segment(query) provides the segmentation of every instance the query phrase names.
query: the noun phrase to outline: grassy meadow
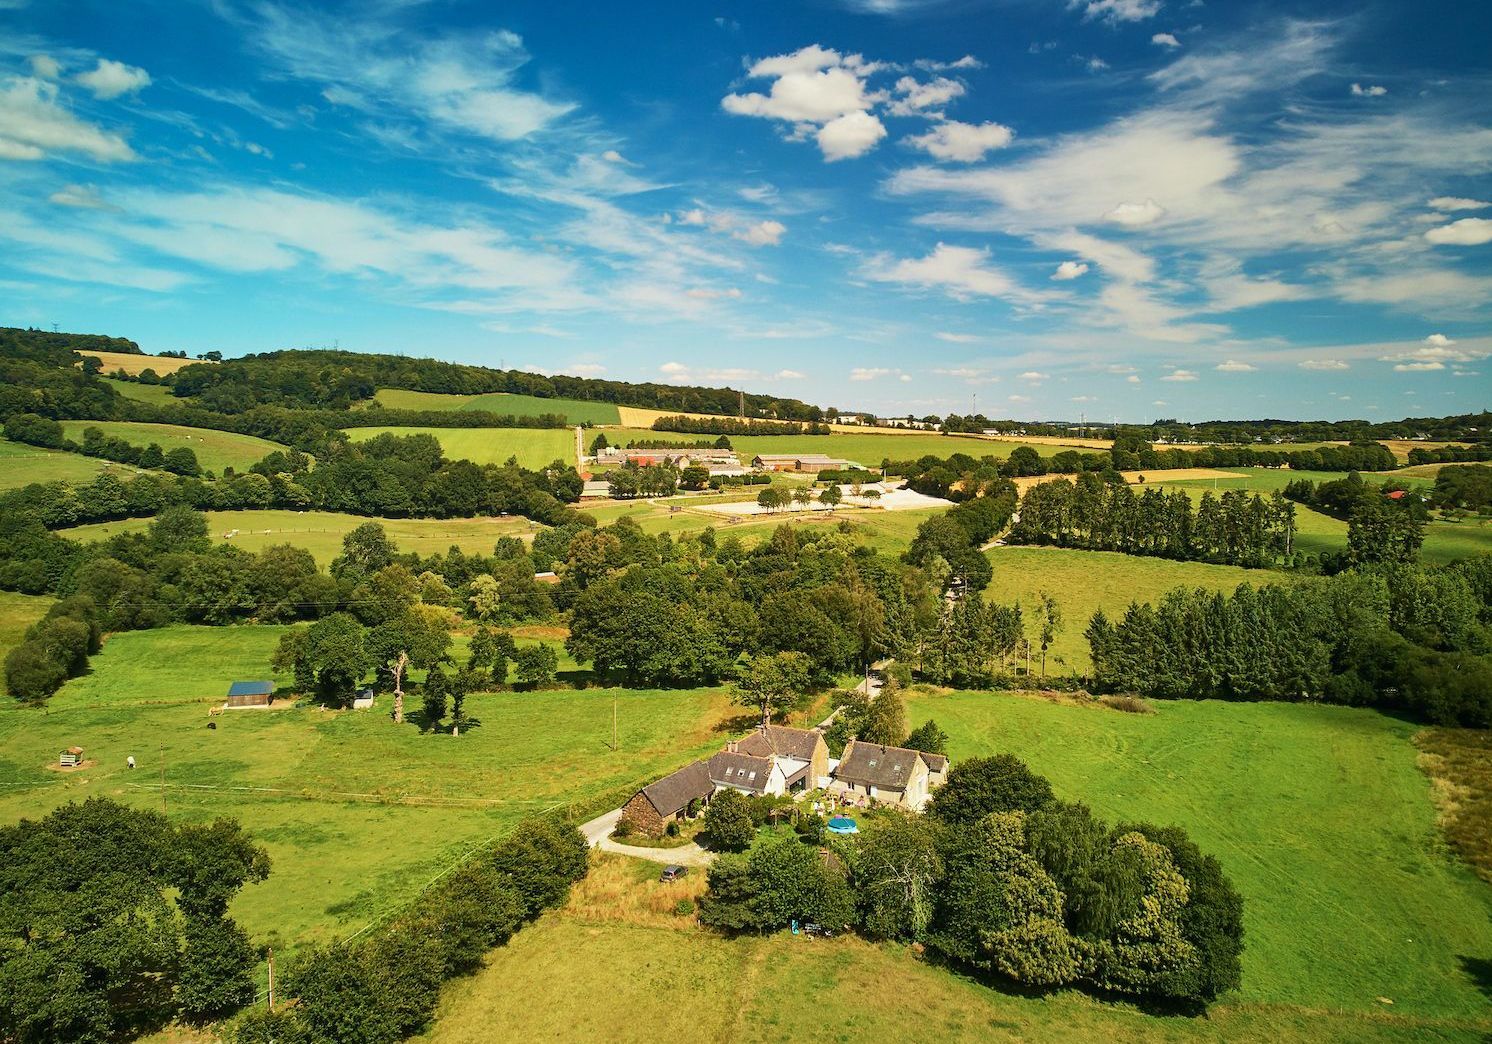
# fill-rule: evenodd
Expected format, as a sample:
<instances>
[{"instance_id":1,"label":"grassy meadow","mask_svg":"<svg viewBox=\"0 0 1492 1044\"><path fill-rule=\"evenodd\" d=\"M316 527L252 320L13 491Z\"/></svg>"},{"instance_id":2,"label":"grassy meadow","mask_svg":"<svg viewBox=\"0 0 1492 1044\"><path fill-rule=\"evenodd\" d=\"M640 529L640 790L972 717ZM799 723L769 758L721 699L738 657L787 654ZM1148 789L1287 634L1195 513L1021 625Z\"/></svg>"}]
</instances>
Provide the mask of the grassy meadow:
<instances>
[{"instance_id":1,"label":"grassy meadow","mask_svg":"<svg viewBox=\"0 0 1492 1044\"><path fill-rule=\"evenodd\" d=\"M531 537L538 527L524 518L513 516L461 519L402 519L372 518L336 512L264 510L259 511L206 512L210 536L254 553L268 546L289 543L309 550L323 567L341 552L344 535L369 521L381 524L400 551L413 551L425 555L446 551L453 543L468 553L490 554L499 536ZM58 531L61 535L85 542L99 540L120 533L145 531L151 519L141 518L78 526Z\"/></svg>"},{"instance_id":2,"label":"grassy meadow","mask_svg":"<svg viewBox=\"0 0 1492 1044\"><path fill-rule=\"evenodd\" d=\"M37 447L0 438L0 489L15 489L34 483L65 482L82 485L90 482L106 469L112 469L121 474L134 474L138 469L65 451Z\"/></svg>"},{"instance_id":3,"label":"grassy meadow","mask_svg":"<svg viewBox=\"0 0 1492 1044\"><path fill-rule=\"evenodd\" d=\"M234 815L271 851L275 872L237 897L233 911L257 940L283 947L351 932L406 903L421 886L478 842L504 833L524 816L547 808L574 805L639 786L722 742L721 723L735 718L727 698L717 691L568 691L479 694L468 699L472 728L459 738L390 723L387 696L370 712L333 712L294 706L224 713L208 730L207 703L165 701L220 697L231 679L265 677L279 627L173 628L111 637L86 676L70 681L45 709L0 708L0 823L43 814L63 802L101 795L141 806L160 807L159 773L164 759L171 816L200 821ZM79 772L54 771L58 750L77 744L91 763ZM613 696L618 699L619 751L610 750ZM140 767L132 773L124 763L134 754Z\"/></svg>"},{"instance_id":4,"label":"grassy meadow","mask_svg":"<svg viewBox=\"0 0 1492 1044\"><path fill-rule=\"evenodd\" d=\"M559 459L573 465L575 453L575 434L571 429L470 428L460 429L410 427L360 427L347 429L348 436L354 441L365 441L385 432L401 436L424 434L432 435L439 441L446 458L470 460L478 464L501 464L515 455L521 465L531 468L541 468Z\"/></svg>"},{"instance_id":5,"label":"grassy meadow","mask_svg":"<svg viewBox=\"0 0 1492 1044\"><path fill-rule=\"evenodd\" d=\"M114 389L124 397L132 400L156 405L177 404L185 404L192 400L176 398L168 386L142 384L138 382L107 377L102 377L102 381Z\"/></svg>"},{"instance_id":6,"label":"grassy meadow","mask_svg":"<svg viewBox=\"0 0 1492 1044\"><path fill-rule=\"evenodd\" d=\"M730 436L732 447L747 463L755 454L817 453L852 461L872 469L879 468L884 460L910 460L929 454L945 458L956 453L966 453L977 459L987 455L1005 459L1019 445L1029 445L1048 456L1054 448L1021 442L923 432L895 434L867 432L838 432L828 435L768 435ZM687 443L708 437L684 433L655 431L643 428L621 428L603 431L613 445L625 446L629 441L648 439ZM588 433L586 445L595 436Z\"/></svg>"},{"instance_id":7,"label":"grassy meadow","mask_svg":"<svg viewBox=\"0 0 1492 1044\"><path fill-rule=\"evenodd\" d=\"M379 389L374 399L381 406L392 409L481 411L504 415L533 416L550 413L563 415L571 424L615 425L620 423L618 409L614 404L561 398L548 398L508 393L491 393L476 395L456 395L397 389Z\"/></svg>"},{"instance_id":8,"label":"grassy meadow","mask_svg":"<svg viewBox=\"0 0 1492 1044\"><path fill-rule=\"evenodd\" d=\"M0 592L0 663L10 650L22 641L26 630L44 615L54 600L47 596L33 596L9 592ZM3 675L0 675L0 695L4 692Z\"/></svg>"},{"instance_id":9,"label":"grassy meadow","mask_svg":"<svg viewBox=\"0 0 1492 1044\"><path fill-rule=\"evenodd\" d=\"M156 442L165 451L183 447L192 449L203 469L220 473L227 467L245 470L271 452L285 448L280 444L254 436L178 425L111 421L64 421L63 425L66 438L82 444L84 429L96 426L106 434L142 447Z\"/></svg>"}]
</instances>

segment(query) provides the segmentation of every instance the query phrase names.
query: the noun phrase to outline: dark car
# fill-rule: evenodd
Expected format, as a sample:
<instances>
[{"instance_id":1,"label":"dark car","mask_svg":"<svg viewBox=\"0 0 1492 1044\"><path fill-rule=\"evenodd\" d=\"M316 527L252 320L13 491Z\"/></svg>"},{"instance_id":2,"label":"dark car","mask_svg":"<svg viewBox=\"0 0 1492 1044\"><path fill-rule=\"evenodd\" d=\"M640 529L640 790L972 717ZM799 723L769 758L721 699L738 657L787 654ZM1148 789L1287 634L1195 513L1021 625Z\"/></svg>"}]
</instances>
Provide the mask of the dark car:
<instances>
[{"instance_id":1,"label":"dark car","mask_svg":"<svg viewBox=\"0 0 1492 1044\"><path fill-rule=\"evenodd\" d=\"M671 864L665 867L660 876L660 881L664 882L668 882L676 880L686 875L688 871L687 867L679 865Z\"/></svg>"}]
</instances>

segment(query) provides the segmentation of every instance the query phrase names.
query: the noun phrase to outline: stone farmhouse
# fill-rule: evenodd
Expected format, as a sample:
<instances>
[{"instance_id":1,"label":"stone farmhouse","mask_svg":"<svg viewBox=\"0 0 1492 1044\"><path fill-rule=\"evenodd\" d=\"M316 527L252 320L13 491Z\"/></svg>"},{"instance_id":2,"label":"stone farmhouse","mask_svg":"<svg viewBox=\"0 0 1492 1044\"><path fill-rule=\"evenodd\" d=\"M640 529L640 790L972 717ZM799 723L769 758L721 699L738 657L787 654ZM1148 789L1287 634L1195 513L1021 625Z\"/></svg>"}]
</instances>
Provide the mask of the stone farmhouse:
<instances>
[{"instance_id":1,"label":"stone farmhouse","mask_svg":"<svg viewBox=\"0 0 1492 1044\"><path fill-rule=\"evenodd\" d=\"M671 823L698 815L717 792L728 788L750 796L782 796L825 788L851 804L887 804L921 811L933 789L946 779L948 758L905 749L850 742L838 763L831 760L822 732L768 724L711 756L684 767L639 790L623 806L621 818L637 832L657 836Z\"/></svg>"}]
</instances>

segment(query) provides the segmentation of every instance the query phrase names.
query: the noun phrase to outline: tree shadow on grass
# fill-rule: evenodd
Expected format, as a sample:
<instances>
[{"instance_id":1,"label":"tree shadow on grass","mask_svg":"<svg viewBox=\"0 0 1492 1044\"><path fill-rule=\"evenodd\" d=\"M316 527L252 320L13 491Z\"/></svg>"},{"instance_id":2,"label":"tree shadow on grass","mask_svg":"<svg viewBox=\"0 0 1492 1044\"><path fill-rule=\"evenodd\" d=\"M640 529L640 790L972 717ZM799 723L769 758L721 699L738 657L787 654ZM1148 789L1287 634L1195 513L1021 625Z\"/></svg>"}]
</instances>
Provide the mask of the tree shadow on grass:
<instances>
[{"instance_id":1,"label":"tree shadow on grass","mask_svg":"<svg viewBox=\"0 0 1492 1044\"><path fill-rule=\"evenodd\" d=\"M714 725L713 731L720 733L738 733L748 731L760 723L760 714L752 712L733 716L721 720Z\"/></svg>"},{"instance_id":2,"label":"tree shadow on grass","mask_svg":"<svg viewBox=\"0 0 1492 1044\"><path fill-rule=\"evenodd\" d=\"M1482 958L1463 955L1458 957L1462 970L1489 1001L1492 1001L1492 959Z\"/></svg>"}]
</instances>

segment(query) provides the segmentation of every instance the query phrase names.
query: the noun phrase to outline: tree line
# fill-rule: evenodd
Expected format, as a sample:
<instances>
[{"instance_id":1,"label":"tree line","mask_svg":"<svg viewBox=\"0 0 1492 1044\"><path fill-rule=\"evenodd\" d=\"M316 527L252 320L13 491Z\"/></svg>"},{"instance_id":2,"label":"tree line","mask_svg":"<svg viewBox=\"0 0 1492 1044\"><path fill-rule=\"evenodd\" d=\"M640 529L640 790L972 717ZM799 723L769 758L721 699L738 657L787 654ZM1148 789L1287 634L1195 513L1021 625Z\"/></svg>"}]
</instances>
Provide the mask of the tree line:
<instances>
[{"instance_id":1,"label":"tree line","mask_svg":"<svg viewBox=\"0 0 1492 1044\"><path fill-rule=\"evenodd\" d=\"M1219 497L1206 490L1196 505L1185 491L1163 492L1152 487L1136 493L1135 488L1122 482L1105 482L1093 473L1084 473L1074 482L1062 480L1034 484L1021 497L1019 519L1008 535L1010 543L1050 545L1257 567L1291 560L1295 527L1294 506L1277 492L1268 499L1242 490L1226 490Z\"/></svg>"},{"instance_id":2,"label":"tree line","mask_svg":"<svg viewBox=\"0 0 1492 1044\"><path fill-rule=\"evenodd\" d=\"M1091 651L1094 683L1101 691L1129 692L1161 698L1209 698L1243 700L1323 701L1405 711L1439 724L1492 727L1492 556L1485 555L1444 566L1369 565L1295 585L1240 586L1232 595L1178 587L1154 605L1132 604L1117 622L1097 612L1085 631Z\"/></svg>"},{"instance_id":3,"label":"tree line","mask_svg":"<svg viewBox=\"0 0 1492 1044\"><path fill-rule=\"evenodd\" d=\"M703 924L725 933L768 932L807 922L837 931L851 927L869 938L925 944L956 965L985 969L1024 987L1043 990L1072 986L1195 1010L1242 983L1243 901L1214 857L1204 854L1181 828L1129 823L1111 826L1082 805L1058 800L1048 782L1010 754L966 761L954 767L922 816L891 812L873 818L859 838L833 840L823 855L817 831L805 831L809 844L787 836L755 845L747 856L724 855L711 865L699 915Z\"/></svg>"},{"instance_id":4,"label":"tree line","mask_svg":"<svg viewBox=\"0 0 1492 1044\"><path fill-rule=\"evenodd\" d=\"M203 473L194 451L188 447L178 447L165 452L159 444L151 442L142 448L116 436L108 436L99 427L91 426L84 429L82 444L76 443L66 438L61 424L54 420L33 414L16 414L5 421L3 429L6 439L44 448L59 449L147 469L162 469L179 475L197 476Z\"/></svg>"},{"instance_id":5,"label":"tree line","mask_svg":"<svg viewBox=\"0 0 1492 1044\"><path fill-rule=\"evenodd\" d=\"M656 418L651 426L651 430L729 436L768 435L828 435L833 432L829 425L811 422L801 423L794 421L747 419L726 416L718 417L702 417L674 415Z\"/></svg>"}]
</instances>

